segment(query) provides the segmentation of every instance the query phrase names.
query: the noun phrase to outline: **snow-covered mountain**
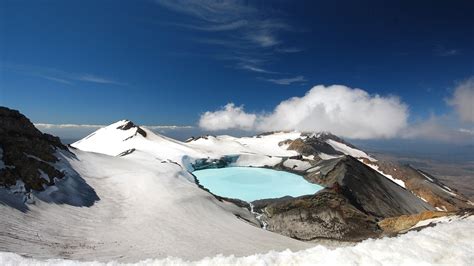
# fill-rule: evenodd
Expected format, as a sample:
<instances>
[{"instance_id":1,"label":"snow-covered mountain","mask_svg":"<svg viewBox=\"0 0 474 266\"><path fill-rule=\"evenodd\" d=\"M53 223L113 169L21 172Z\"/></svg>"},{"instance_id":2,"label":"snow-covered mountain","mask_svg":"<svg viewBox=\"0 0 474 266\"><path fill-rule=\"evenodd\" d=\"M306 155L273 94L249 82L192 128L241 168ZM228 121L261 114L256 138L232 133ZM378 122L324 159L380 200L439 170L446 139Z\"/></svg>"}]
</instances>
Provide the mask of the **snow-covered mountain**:
<instances>
[{"instance_id":1,"label":"snow-covered mountain","mask_svg":"<svg viewBox=\"0 0 474 266\"><path fill-rule=\"evenodd\" d=\"M420 220L457 213L470 213L468 209L472 204L455 190L446 186L430 175L407 167L379 161L347 142L329 133L272 132L251 137L209 136L193 138L183 142L159 135L130 121L122 120L101 129L67 147L57 144L46 151L51 160L44 160L41 156L31 157L27 146L21 151L34 161L38 161L47 166L32 164L36 172L35 181L44 184L40 187L30 186L21 171L30 167L21 160L11 160L12 146L18 139L5 136L28 136L31 128L29 120L14 116L22 126L5 128L0 133L1 162L0 167L0 212L0 251L11 252L40 259L51 258L109 261L137 261L149 258L164 258L170 256L194 260L218 254L242 256L288 249L295 251L314 247L316 239L361 240L371 237L376 238L391 234L410 229ZM268 199L253 202L251 213L250 205L237 199L226 199L210 193L198 185L192 171L198 169L230 166L265 167L299 174L308 181L322 185L324 189L315 194L296 198ZM42 167L50 167L55 175L41 171ZM12 111L5 108L3 115L10 117ZM263 222L267 224L267 231L259 228ZM35 139L50 138L35 134Z\"/></svg>"}]
</instances>

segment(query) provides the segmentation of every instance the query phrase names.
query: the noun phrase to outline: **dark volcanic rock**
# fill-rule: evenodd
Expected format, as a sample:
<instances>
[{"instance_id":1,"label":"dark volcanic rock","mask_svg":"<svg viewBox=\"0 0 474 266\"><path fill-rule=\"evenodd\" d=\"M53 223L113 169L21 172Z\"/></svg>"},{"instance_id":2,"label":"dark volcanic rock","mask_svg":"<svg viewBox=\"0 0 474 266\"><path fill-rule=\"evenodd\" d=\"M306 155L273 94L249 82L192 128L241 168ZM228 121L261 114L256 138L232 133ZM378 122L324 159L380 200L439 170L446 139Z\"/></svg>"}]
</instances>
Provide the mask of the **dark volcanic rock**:
<instances>
[{"instance_id":1,"label":"dark volcanic rock","mask_svg":"<svg viewBox=\"0 0 474 266\"><path fill-rule=\"evenodd\" d=\"M128 121L126 123L116 128L119 129L124 130L128 130L134 128L136 128L136 133L142 135L144 137L148 136L147 135L145 131L141 128L133 123L134 122Z\"/></svg>"},{"instance_id":2,"label":"dark volcanic rock","mask_svg":"<svg viewBox=\"0 0 474 266\"><path fill-rule=\"evenodd\" d=\"M294 150L301 154L305 156L315 155L316 157L320 152L332 155L341 155L344 154L336 150L326 142L318 138L314 137L312 137L305 139L297 139L291 142L287 150Z\"/></svg>"},{"instance_id":3,"label":"dark volcanic rock","mask_svg":"<svg viewBox=\"0 0 474 266\"><path fill-rule=\"evenodd\" d=\"M76 156L63 145L57 137L42 133L23 115L17 111L0 106L0 203L17 209L24 212L28 211L30 204L35 204L37 200L49 203L64 204L75 206L88 207L93 205L99 198L95 191L69 164L69 160L77 160Z\"/></svg>"},{"instance_id":4,"label":"dark volcanic rock","mask_svg":"<svg viewBox=\"0 0 474 266\"><path fill-rule=\"evenodd\" d=\"M379 228L375 219L371 216L366 214L353 206L347 198L333 190L329 189L325 189L317 193L316 195L304 196L292 199L276 201L267 205L264 212L268 230L275 232L294 238L307 241L314 240L319 238L334 239L349 241L356 241L372 237L377 237L382 232Z\"/></svg>"},{"instance_id":5,"label":"dark volcanic rock","mask_svg":"<svg viewBox=\"0 0 474 266\"><path fill-rule=\"evenodd\" d=\"M208 137L217 137L213 135L205 135L203 136L199 136L195 137L193 136L185 140L186 143L194 141L201 139L205 139L206 140L210 138Z\"/></svg>"},{"instance_id":6,"label":"dark volcanic rock","mask_svg":"<svg viewBox=\"0 0 474 266\"><path fill-rule=\"evenodd\" d=\"M0 147L2 150L2 160L6 167L0 170L0 187L7 187L15 185L17 180L24 181L26 189L43 190L44 185L54 185L54 178L61 178L65 175L51 165L59 160L53 154L58 149L68 150L60 141L59 138L43 133L36 129L32 123L26 117L15 110L12 110L5 107L0 107Z\"/></svg>"},{"instance_id":7,"label":"dark volcanic rock","mask_svg":"<svg viewBox=\"0 0 474 266\"><path fill-rule=\"evenodd\" d=\"M414 214L429 210L435 209L414 195L408 190L406 190L356 159L350 156L344 156L339 161L324 177L328 185L332 183L332 186L336 186L341 193L356 207L366 213L378 218L385 218L409 214Z\"/></svg>"},{"instance_id":8,"label":"dark volcanic rock","mask_svg":"<svg viewBox=\"0 0 474 266\"><path fill-rule=\"evenodd\" d=\"M327 187L313 195L294 198L287 198L262 200L253 202L256 211L263 213L262 219L267 223L267 229L284 235L303 240L311 240L319 238L326 238L350 241L356 241L381 235L382 231L376 223L382 219L433 210L434 208L400 186L351 156L346 156L336 159L324 160L317 163L318 171L303 176L310 181Z\"/></svg>"},{"instance_id":9,"label":"dark volcanic rock","mask_svg":"<svg viewBox=\"0 0 474 266\"><path fill-rule=\"evenodd\" d=\"M301 154L301 155L308 156L312 155L316 156L320 153L324 153L330 155L343 155L343 153L335 149L326 142L329 140L333 140L337 142L342 143L352 148L356 148L351 144L340 138L330 133L326 132L321 132L319 133L306 133L302 134L303 138L299 138L294 140L288 140L281 143L281 145L285 144L289 144L288 150L294 150Z\"/></svg>"}]
</instances>

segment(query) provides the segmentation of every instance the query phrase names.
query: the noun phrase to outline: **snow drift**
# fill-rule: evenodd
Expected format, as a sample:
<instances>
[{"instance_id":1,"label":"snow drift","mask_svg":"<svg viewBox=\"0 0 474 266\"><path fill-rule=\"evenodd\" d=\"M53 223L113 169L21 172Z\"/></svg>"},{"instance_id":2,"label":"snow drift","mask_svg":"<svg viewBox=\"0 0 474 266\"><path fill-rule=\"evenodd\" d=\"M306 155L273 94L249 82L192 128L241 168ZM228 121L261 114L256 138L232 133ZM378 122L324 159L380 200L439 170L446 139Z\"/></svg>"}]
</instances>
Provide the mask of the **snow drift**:
<instances>
[{"instance_id":1,"label":"snow drift","mask_svg":"<svg viewBox=\"0 0 474 266\"><path fill-rule=\"evenodd\" d=\"M197 261L187 261L182 259L170 257L165 259L155 260L144 260L131 265L238 265L471 265L474 259L472 235L474 235L474 218L468 218L439 224L434 227L425 229L419 232L413 231L395 238L386 238L375 240L369 239L353 246L335 248L331 249L323 246L319 246L296 252L292 252L288 250L281 252L272 251L267 253L251 255L246 257L226 256L221 255L210 257ZM84 262L64 260L50 260L42 261L24 258L18 255L10 253L0 253L0 264L5 265L98 265L122 265L116 262L101 263L97 262Z\"/></svg>"}]
</instances>

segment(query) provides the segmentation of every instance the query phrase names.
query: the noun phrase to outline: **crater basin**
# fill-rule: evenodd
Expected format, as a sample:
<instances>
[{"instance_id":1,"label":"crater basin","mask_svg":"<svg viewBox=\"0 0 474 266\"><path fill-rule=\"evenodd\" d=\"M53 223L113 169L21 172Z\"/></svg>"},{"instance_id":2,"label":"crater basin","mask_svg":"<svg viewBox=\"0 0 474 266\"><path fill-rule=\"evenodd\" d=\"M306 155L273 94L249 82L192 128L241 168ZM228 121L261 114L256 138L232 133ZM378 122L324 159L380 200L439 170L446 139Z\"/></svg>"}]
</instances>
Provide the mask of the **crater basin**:
<instances>
[{"instance_id":1,"label":"crater basin","mask_svg":"<svg viewBox=\"0 0 474 266\"><path fill-rule=\"evenodd\" d=\"M295 197L315 193L323 188L316 184L309 183L302 176L287 172L263 168L243 167L227 167L223 168L198 170L193 172L201 185L208 189L214 194L219 196L243 200L249 202L260 199L277 198L288 196Z\"/></svg>"}]
</instances>

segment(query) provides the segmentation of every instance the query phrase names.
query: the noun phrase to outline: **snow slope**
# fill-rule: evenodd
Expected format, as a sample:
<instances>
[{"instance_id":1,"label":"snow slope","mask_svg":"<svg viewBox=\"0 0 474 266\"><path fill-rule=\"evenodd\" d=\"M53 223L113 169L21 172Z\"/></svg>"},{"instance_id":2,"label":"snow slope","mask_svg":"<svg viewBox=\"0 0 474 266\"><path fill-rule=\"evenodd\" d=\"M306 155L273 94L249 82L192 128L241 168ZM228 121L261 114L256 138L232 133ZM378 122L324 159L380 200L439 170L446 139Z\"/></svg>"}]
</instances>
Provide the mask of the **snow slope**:
<instances>
[{"instance_id":1,"label":"snow slope","mask_svg":"<svg viewBox=\"0 0 474 266\"><path fill-rule=\"evenodd\" d=\"M254 166L275 165L282 161L281 157L285 157L297 155L297 151L287 150L285 146L280 146L279 143L289 139L296 139L302 135L297 132L282 132L261 136L237 138L225 135L216 137L210 136L187 142L181 142L155 133L143 127L139 127L146 133L146 136L137 133L137 128L133 127L126 130L118 129L130 122L126 120L122 120L100 129L81 140L72 144L72 146L81 150L95 152L115 156L119 155L127 151L135 150L144 152L160 160L170 160L179 164L191 170L188 164L196 159L207 158L219 158L226 155L240 155L240 157L234 166Z\"/></svg>"},{"instance_id":2,"label":"snow slope","mask_svg":"<svg viewBox=\"0 0 474 266\"><path fill-rule=\"evenodd\" d=\"M279 252L271 252L244 257L219 255L192 262L178 258L170 258L158 260L144 260L135 265L271 265L375 265L471 265L474 260L474 242L472 238L474 234L474 221L473 216L465 219L439 224L434 227L425 229L419 232L413 231L395 238L386 238L374 240L367 240L352 246L330 249L319 245L312 248L296 252L287 251ZM0 264L5 265L102 265L121 265L117 262L101 263L82 263L77 261L57 260L40 261L24 258L12 253L0 253Z\"/></svg>"},{"instance_id":3,"label":"snow slope","mask_svg":"<svg viewBox=\"0 0 474 266\"><path fill-rule=\"evenodd\" d=\"M244 256L274 250L292 249L297 250L310 247L311 245L260 229L240 220L233 214L242 210L234 205L217 201L212 195L197 187L191 175L178 164L159 160L143 151L136 151L124 157L118 157L75 150L76 158L68 158L72 168L79 173L90 186L94 188L100 200L88 208L74 207L70 205L49 204L39 201L25 213L4 205L0 205L0 227L3 228L0 234L0 250L13 252L39 258L65 258L85 260L136 262L144 258L163 258L171 256L194 260L219 254Z\"/></svg>"},{"instance_id":4,"label":"snow slope","mask_svg":"<svg viewBox=\"0 0 474 266\"><path fill-rule=\"evenodd\" d=\"M100 129L86 137L70 145L81 150L101 153L113 156L115 156L132 149L140 150L158 159L164 160L168 159L180 163L183 156L187 155L193 157L201 158L207 155L189 147L185 143L160 135L158 135L143 127L139 127L146 133L146 137L137 132L137 127L133 127L126 130L118 129L131 121L122 120Z\"/></svg>"},{"instance_id":5,"label":"snow slope","mask_svg":"<svg viewBox=\"0 0 474 266\"><path fill-rule=\"evenodd\" d=\"M376 161L364 152L360 150L350 147L347 145L343 143L330 139L325 142L332 146L335 150L339 151L347 155L349 155L356 158L367 158L372 161Z\"/></svg>"},{"instance_id":6,"label":"snow slope","mask_svg":"<svg viewBox=\"0 0 474 266\"><path fill-rule=\"evenodd\" d=\"M285 145L280 146L279 143L289 139L293 140L302 136L300 132L277 132L272 134L238 138L224 135L222 136L210 136L206 138L200 138L187 143L190 147L204 151L213 154L227 155L232 154L259 154L271 156L292 156L297 155L297 151L287 150Z\"/></svg>"}]
</instances>

